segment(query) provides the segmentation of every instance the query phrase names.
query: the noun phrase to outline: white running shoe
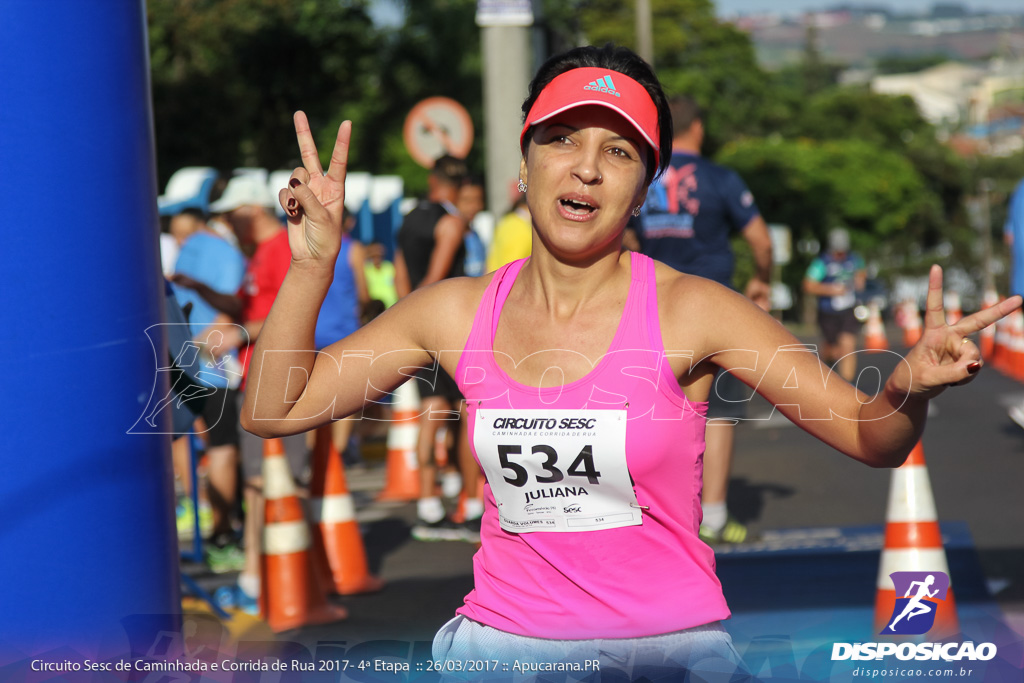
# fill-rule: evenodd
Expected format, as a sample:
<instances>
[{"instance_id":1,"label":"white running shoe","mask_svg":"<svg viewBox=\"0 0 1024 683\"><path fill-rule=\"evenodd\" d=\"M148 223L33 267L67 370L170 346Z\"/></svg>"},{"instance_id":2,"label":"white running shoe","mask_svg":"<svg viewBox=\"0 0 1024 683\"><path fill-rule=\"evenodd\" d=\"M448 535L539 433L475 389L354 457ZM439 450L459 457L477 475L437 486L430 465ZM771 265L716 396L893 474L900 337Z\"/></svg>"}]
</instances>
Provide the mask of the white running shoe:
<instances>
[{"instance_id":1,"label":"white running shoe","mask_svg":"<svg viewBox=\"0 0 1024 683\"><path fill-rule=\"evenodd\" d=\"M457 472L445 472L441 478L441 491L443 496L450 499L458 497L462 490L462 476Z\"/></svg>"}]
</instances>

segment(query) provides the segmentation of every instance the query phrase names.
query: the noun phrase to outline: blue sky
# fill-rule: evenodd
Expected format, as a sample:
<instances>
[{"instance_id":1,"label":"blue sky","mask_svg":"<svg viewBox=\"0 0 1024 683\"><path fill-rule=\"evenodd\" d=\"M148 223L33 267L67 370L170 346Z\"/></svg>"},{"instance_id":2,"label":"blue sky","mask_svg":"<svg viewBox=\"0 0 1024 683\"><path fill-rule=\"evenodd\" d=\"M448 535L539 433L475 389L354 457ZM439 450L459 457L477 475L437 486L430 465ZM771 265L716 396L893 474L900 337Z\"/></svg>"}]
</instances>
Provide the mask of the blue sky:
<instances>
[{"instance_id":1,"label":"blue sky","mask_svg":"<svg viewBox=\"0 0 1024 683\"><path fill-rule=\"evenodd\" d=\"M823 9L840 3L838 0L714 0L720 16L738 13L748 13L766 11L778 11L784 13L798 13L806 10ZM855 0L848 0L842 4L859 5L885 6L905 12L926 10L936 3L932 0L866 0L862 2ZM972 10L990 9L996 11L1011 11L1015 13L1024 13L1024 4L1019 0L960 0L959 4L964 5Z\"/></svg>"}]
</instances>

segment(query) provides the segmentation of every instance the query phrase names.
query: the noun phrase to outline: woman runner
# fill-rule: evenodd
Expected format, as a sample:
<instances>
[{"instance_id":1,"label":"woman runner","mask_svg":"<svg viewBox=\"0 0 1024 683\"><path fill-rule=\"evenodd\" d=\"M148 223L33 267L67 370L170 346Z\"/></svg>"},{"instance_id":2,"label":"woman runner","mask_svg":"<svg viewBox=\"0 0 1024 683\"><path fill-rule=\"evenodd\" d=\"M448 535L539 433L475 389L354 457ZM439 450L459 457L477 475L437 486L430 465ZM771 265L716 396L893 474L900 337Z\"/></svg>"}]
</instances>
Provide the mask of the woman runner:
<instances>
[{"instance_id":1,"label":"woman runner","mask_svg":"<svg viewBox=\"0 0 1024 683\"><path fill-rule=\"evenodd\" d=\"M743 668L720 621L729 616L709 547L698 539L705 404L719 370L731 371L802 428L839 451L872 467L898 467L923 433L928 401L947 387L968 382L981 366L979 350L967 337L1020 306L1019 296L948 326L942 309L942 272L931 269L924 334L874 398L837 377L770 316L736 292L620 249L627 220L643 203L650 181L669 164L672 130L665 95L648 64L626 48L578 48L548 60L536 74L525 102L520 176L533 220L533 255L480 278L455 278L415 291L360 330L315 354L314 327L338 255L350 122L341 125L327 173L323 172L305 115L294 115L303 165L279 197L287 212L292 265L257 342L252 368L255 391L247 392L242 426L266 438L305 431L350 414L407 380L419 367L441 367L455 378L466 398L474 452L487 477L481 547L474 559L474 590L434 640L434 657L450 668L452 679L528 679L538 671L563 671L569 681L622 670L629 679L675 677L682 671L729 674ZM469 670L468 662L498 662L493 671Z\"/></svg>"}]
</instances>

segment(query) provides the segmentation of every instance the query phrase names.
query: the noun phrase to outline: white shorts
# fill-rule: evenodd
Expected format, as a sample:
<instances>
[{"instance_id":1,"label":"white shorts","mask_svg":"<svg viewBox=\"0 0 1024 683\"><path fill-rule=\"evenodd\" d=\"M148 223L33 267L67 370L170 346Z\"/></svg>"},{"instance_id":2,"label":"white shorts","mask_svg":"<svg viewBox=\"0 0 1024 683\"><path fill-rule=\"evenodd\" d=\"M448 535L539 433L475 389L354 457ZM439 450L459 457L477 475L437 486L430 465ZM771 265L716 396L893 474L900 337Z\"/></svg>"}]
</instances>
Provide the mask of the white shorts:
<instances>
[{"instance_id":1,"label":"white shorts","mask_svg":"<svg viewBox=\"0 0 1024 683\"><path fill-rule=\"evenodd\" d=\"M645 677L650 681L682 681L697 680L709 683L728 683L749 676L728 632L717 622L670 633L638 638L571 640L555 640L515 635L478 623L459 614L443 626L433 640L433 668L442 671L442 681L464 681L513 682L541 680L548 681L633 681Z\"/></svg>"}]
</instances>

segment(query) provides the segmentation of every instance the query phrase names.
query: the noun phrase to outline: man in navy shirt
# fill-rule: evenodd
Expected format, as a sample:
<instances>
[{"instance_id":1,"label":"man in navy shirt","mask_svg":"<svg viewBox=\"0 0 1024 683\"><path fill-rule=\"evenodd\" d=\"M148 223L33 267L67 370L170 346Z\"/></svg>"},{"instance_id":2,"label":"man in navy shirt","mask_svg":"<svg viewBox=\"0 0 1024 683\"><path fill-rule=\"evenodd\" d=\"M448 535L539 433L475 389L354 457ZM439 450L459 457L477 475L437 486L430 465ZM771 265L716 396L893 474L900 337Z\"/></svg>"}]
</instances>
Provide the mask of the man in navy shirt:
<instances>
[{"instance_id":1,"label":"man in navy shirt","mask_svg":"<svg viewBox=\"0 0 1024 683\"><path fill-rule=\"evenodd\" d=\"M752 248L756 273L743 292L766 311L770 309L771 242L767 227L745 183L733 170L718 165L700 156L704 133L702 113L695 101L688 97L675 97L670 102L674 128L673 149L670 168L651 185L640 219L639 239L643 253L680 271L704 277L731 288L735 262L729 239L736 234L742 235ZM747 535L746 528L727 514L726 495L733 450L735 423L746 416L746 403L752 392L731 374L721 373L712 386L708 416L702 500L703 519L699 535L708 542L743 542Z\"/></svg>"}]
</instances>

